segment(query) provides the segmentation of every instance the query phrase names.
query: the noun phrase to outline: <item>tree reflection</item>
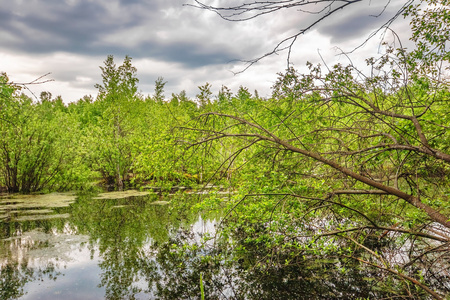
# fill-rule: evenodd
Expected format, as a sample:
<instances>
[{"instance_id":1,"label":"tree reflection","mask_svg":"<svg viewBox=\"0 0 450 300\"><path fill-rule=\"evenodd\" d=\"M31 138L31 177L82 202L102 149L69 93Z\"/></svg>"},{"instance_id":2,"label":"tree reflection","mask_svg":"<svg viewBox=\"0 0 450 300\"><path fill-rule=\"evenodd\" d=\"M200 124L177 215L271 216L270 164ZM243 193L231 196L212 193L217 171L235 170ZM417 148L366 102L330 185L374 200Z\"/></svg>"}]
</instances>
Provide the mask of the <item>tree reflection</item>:
<instances>
[{"instance_id":1,"label":"tree reflection","mask_svg":"<svg viewBox=\"0 0 450 300\"><path fill-rule=\"evenodd\" d=\"M227 292L227 282L224 280L226 275L220 263L221 255L217 248L204 248L195 242L196 238L192 232L180 230L176 237L172 238L167 242L154 249L157 257L153 260L143 260L142 265L142 271L145 276L148 283L148 288L161 299L199 299L201 294L200 287L200 274L202 274L206 299L216 299L223 298Z\"/></svg>"},{"instance_id":2,"label":"tree reflection","mask_svg":"<svg viewBox=\"0 0 450 300\"><path fill-rule=\"evenodd\" d=\"M44 235L53 229L61 228L61 224L64 224L64 220L52 219L50 220L33 220L21 222L13 221L8 222L4 221L0 222L0 295L0 299L16 299L26 294L24 287L29 282L41 280L45 278L56 280L60 274L53 262L48 261L39 267L29 265L28 253L32 250L37 250L49 247L48 240L42 240L22 237L22 233L32 231L37 228Z\"/></svg>"},{"instance_id":3,"label":"tree reflection","mask_svg":"<svg viewBox=\"0 0 450 300\"><path fill-rule=\"evenodd\" d=\"M32 220L19 222L10 220L1 223L1 240L0 251L3 264L1 268L1 292L0 299L19 298L26 290L25 285L29 282L35 281L44 275L56 280L58 266L51 265L50 261L63 259L57 255L65 255L72 249L58 250L60 242L66 245L69 240L76 247L83 246L85 239L74 239L73 236L89 236L88 246L92 260L97 252L100 259L98 265L101 270L99 288L105 288L105 299L134 299L144 286L140 269L144 261L151 260L147 252L142 251L152 245L163 244L169 237L174 228L186 227L193 223L199 216L188 212L182 217L169 210L168 206L151 204L160 198L155 195L122 199L95 199L93 194L80 195L76 202L72 204L70 208L56 208L54 213L72 213L69 219ZM35 249L44 250L35 254L39 266L47 265L41 270L24 265L28 260L29 250ZM45 252L45 257L36 256ZM47 247L50 252L46 253Z\"/></svg>"},{"instance_id":4,"label":"tree reflection","mask_svg":"<svg viewBox=\"0 0 450 300\"><path fill-rule=\"evenodd\" d=\"M21 297L26 290L25 284L44 278L57 279L59 266L48 263L42 269L32 268L12 254L21 251L26 254L28 247L43 248L54 244L49 237L65 231L67 236L58 241L65 241L72 234L89 236L88 247L91 251L91 260L98 252L99 260L98 265L101 270L99 287L105 290L104 299L134 299L142 297L155 297L161 299L201 299L200 280L201 274L206 299L344 299L367 298L373 299L397 297L401 299L426 299L430 296L408 282L368 263L376 262L370 251L385 258L404 255L400 251L411 251L406 258L414 263L403 267L405 274L422 274L422 282L442 294L449 293L448 276L448 252L435 250L439 257L427 250L417 234L413 239L401 233L382 235L383 232L366 229L333 235L319 234L321 226L328 226L332 224L329 218L321 223L314 219L259 219L255 222L245 218L246 212L236 212L222 223L223 227L214 237L197 233L188 226L198 220L198 215L188 208L192 203L174 205L173 210L167 206L153 205L156 196L121 199L93 199L90 194L79 198L71 207L72 218L3 224L3 237L19 236L24 228L42 234L46 233L45 238L31 237L29 244L13 239L4 240L0 251L6 259L1 269L1 299L12 299ZM16 248L12 247L13 241L17 242Z\"/></svg>"},{"instance_id":5,"label":"tree reflection","mask_svg":"<svg viewBox=\"0 0 450 300\"><path fill-rule=\"evenodd\" d=\"M25 263L10 262L0 267L0 299L8 300L9 299L17 299L25 295L24 288L25 284L32 281L43 280L47 278L55 280L60 273L56 271L54 264L50 263L44 268L35 269L30 267Z\"/></svg>"},{"instance_id":6,"label":"tree reflection","mask_svg":"<svg viewBox=\"0 0 450 300\"><path fill-rule=\"evenodd\" d=\"M0 299L15 299L20 297L24 295L23 286L29 281L33 278L33 271L22 264L20 267L17 263L10 263L1 267L0 272Z\"/></svg>"},{"instance_id":7,"label":"tree reflection","mask_svg":"<svg viewBox=\"0 0 450 300\"><path fill-rule=\"evenodd\" d=\"M143 260L149 259L142 251L149 244L161 244L168 239L171 229L180 226L180 221L176 215L170 213L166 206L150 204L154 199L147 197L133 197L125 199L101 199L93 200L89 197L80 197L73 207L73 221L80 233L90 235L90 241L92 252L97 246L101 260L98 266L102 269L100 286L105 287L105 299L134 299L142 290L139 284L140 278L140 267Z\"/></svg>"},{"instance_id":8,"label":"tree reflection","mask_svg":"<svg viewBox=\"0 0 450 300\"><path fill-rule=\"evenodd\" d=\"M328 251L320 251L307 241L293 243L291 237L283 236L283 243L275 243L273 233L269 234L266 226L259 224L248 224L245 230L235 229L232 235L212 241L200 240L188 232L182 231L174 238L155 249L157 253L155 260L149 261L142 268L151 289L160 299L199 299L201 294L200 289L200 275L202 273L206 299L391 299L396 297L400 299L428 299L429 295L400 278L396 278L377 268L369 266L342 253L342 248L355 246L350 242L339 241L339 247L330 246ZM442 272L439 278L429 279L437 274L424 276L423 281L444 294L449 292L448 279ZM386 253L399 245L369 245L369 238L366 245L377 249L378 253ZM362 253L352 253L356 257L364 257L370 259ZM320 244L320 239L314 242Z\"/></svg>"}]
</instances>

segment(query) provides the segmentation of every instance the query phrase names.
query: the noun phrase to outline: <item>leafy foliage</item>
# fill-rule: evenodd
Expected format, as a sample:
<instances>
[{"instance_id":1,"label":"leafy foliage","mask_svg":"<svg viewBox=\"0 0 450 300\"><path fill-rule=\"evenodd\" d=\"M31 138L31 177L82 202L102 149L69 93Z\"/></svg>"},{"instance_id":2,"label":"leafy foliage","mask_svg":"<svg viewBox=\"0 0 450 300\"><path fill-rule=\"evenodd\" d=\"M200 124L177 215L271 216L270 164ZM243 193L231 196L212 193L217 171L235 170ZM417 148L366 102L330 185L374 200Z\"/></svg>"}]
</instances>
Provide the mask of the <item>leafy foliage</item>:
<instances>
[{"instance_id":1,"label":"leafy foliage","mask_svg":"<svg viewBox=\"0 0 450 300\"><path fill-rule=\"evenodd\" d=\"M19 88L9 84L6 75L2 75L1 115L0 122L0 129L2 138L0 142L1 152L1 181L6 187L9 192L23 192L27 193L45 190L64 190L76 187L82 187L90 178L90 173L86 166L80 163L78 153L80 145L76 140L79 134L76 119L65 111L64 107L57 100L45 99L41 102L33 103L29 97L17 95Z\"/></svg>"}]
</instances>

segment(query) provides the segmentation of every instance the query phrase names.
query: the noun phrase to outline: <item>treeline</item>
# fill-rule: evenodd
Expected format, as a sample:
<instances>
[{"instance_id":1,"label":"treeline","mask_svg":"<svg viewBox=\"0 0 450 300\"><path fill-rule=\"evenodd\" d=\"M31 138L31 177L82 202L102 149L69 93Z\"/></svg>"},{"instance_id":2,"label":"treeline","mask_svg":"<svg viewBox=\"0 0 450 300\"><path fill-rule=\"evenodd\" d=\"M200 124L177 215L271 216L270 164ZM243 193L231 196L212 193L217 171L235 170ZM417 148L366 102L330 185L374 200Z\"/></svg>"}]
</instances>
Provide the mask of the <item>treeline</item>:
<instances>
[{"instance_id":1,"label":"treeline","mask_svg":"<svg viewBox=\"0 0 450 300\"><path fill-rule=\"evenodd\" d=\"M185 130L195 118L205 112L217 110L254 109L258 107L257 102L263 100L252 96L248 89L241 87L234 96L228 88L223 87L217 96L213 96L208 83L200 87L196 99L189 99L183 91L166 99L164 93L164 79L157 78L154 95L145 97L138 92L138 78L130 57L126 57L120 67L115 64L113 56L108 56L102 67L102 83L96 85L99 91L97 97L86 96L73 103L65 104L60 96L53 98L50 92L42 92L38 101L21 93L21 87L10 83L6 74L1 75L0 130L0 185L4 191L28 193L42 191L56 191L86 188L93 184L113 186L118 189L149 183L158 185L195 184L211 179L230 178L229 174L216 171L232 147L227 145L213 153L203 144L188 146L180 133L186 134Z\"/></svg>"},{"instance_id":2,"label":"treeline","mask_svg":"<svg viewBox=\"0 0 450 300\"><path fill-rule=\"evenodd\" d=\"M442 158L437 153L444 152L450 147L447 129L449 110L447 85L418 78L409 81L407 86L398 85L397 89L387 88L391 83L382 78L373 78L369 85L361 85L351 74L352 70L338 66L324 77L319 68L311 66L311 74L301 76L292 68L281 74L272 88L273 94L270 99L262 98L241 86L235 94L223 85L217 95L212 95L210 84L201 85L195 99L189 99L184 91L165 99L163 78L156 79L154 95L144 97L139 93L137 71L128 55L120 66L115 65L114 56L108 56L101 68L103 82L97 85L98 97L87 96L66 105L60 97L52 98L51 92L43 92L37 101L21 93L21 87L9 83L7 75L1 75L0 130L0 185L4 191L28 193L32 192L82 189L95 183L119 189L147 184L160 185L192 184L222 181L222 183L256 184L262 177L269 181L269 186L274 189L314 177L325 180L339 176L320 165L318 159L292 157L293 151L278 143L270 144L278 138L283 138L292 145L297 141L303 141L297 147L319 154L362 174L374 178L392 177L398 168L408 169L408 175L396 174L398 180L402 177L416 183L411 174L447 174L446 157ZM425 122L419 131L414 120L420 112L418 108L430 106L420 118ZM424 139L430 137L427 142L431 158L422 148ZM320 79L324 86L315 86ZM414 102L406 106L407 98Z\"/></svg>"}]
</instances>

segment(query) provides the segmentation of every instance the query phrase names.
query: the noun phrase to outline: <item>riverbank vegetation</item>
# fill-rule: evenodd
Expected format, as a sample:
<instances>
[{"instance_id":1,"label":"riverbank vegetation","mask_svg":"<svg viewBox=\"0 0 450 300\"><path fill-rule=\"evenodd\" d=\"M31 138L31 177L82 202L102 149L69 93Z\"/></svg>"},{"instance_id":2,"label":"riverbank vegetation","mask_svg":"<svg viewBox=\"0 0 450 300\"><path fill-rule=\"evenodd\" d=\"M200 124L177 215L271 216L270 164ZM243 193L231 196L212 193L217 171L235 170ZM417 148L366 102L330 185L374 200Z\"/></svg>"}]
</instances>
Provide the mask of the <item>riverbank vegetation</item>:
<instances>
[{"instance_id":1,"label":"riverbank vegetation","mask_svg":"<svg viewBox=\"0 0 450 300\"><path fill-rule=\"evenodd\" d=\"M281 298L368 298L399 297L404 299L431 298L442 299L450 294L450 94L448 76L449 53L447 47L450 32L447 1L428 1L430 5L421 11L415 5L406 9L405 14L410 16L416 50L410 51L385 45L385 53L377 58L369 58L364 70L352 65L327 68L308 64L309 74L299 74L293 67L280 74L270 98L263 98L243 87L234 93L224 86L217 95L212 95L209 84L201 85L196 99L189 99L183 91L166 99L164 95L164 80L160 77L155 84L155 95L145 97L138 93L137 71L127 56L119 67L109 55L101 68L103 82L97 85L99 92L96 98L86 97L68 105L44 92L36 102L20 93L20 87L9 83L6 74L1 76L0 157L1 186L7 191L24 193L85 188L97 180L120 189L134 186L151 185L189 185L214 183L234 192L234 196L226 201L211 194L196 203L173 203L174 209L222 210L226 212L215 236L196 244L178 240L164 246L161 259L166 255L178 258L176 278L155 278L149 274L149 281L178 282L184 276L201 276L206 298L219 298L222 293L236 298L269 299L276 293ZM185 298L200 295L199 287L179 292L177 284L160 285L162 298L181 294ZM440 31L433 30L438 23Z\"/></svg>"}]
</instances>

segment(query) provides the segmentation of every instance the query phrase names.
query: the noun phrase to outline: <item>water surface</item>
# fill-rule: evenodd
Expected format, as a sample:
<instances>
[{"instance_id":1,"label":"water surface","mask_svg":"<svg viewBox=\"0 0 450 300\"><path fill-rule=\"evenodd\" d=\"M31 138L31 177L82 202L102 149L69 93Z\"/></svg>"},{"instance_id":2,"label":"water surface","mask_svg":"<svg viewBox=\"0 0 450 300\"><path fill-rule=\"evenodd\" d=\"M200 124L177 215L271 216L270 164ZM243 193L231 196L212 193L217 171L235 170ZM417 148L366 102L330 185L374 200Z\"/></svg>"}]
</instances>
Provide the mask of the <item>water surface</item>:
<instances>
[{"instance_id":1,"label":"water surface","mask_svg":"<svg viewBox=\"0 0 450 300\"><path fill-rule=\"evenodd\" d=\"M167 200L146 192L129 191L77 197L73 194L55 194L32 196L8 196L0 199L0 254L1 278L0 299L147 299L155 297L153 286L148 280L157 269L155 265L155 246L167 242L169 238L182 230L200 235L215 228L212 220L204 220L197 215L191 215L187 212L178 213L171 210Z\"/></svg>"}]
</instances>

